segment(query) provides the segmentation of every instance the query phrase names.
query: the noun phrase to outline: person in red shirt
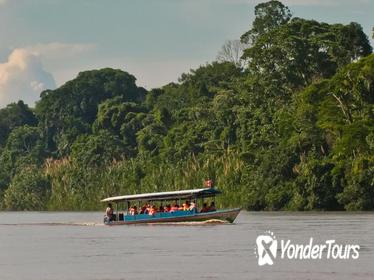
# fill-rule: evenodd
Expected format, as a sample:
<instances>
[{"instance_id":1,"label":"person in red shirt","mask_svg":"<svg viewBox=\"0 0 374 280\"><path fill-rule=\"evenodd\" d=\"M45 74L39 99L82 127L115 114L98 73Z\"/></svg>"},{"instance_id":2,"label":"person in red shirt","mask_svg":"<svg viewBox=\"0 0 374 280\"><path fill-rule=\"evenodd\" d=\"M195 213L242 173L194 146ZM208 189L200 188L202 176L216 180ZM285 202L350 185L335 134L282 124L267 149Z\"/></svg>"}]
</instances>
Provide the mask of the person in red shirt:
<instances>
[{"instance_id":1,"label":"person in red shirt","mask_svg":"<svg viewBox=\"0 0 374 280\"><path fill-rule=\"evenodd\" d=\"M170 212L174 212L179 210L179 205L176 203L175 202L171 208Z\"/></svg>"},{"instance_id":2,"label":"person in red shirt","mask_svg":"<svg viewBox=\"0 0 374 280\"><path fill-rule=\"evenodd\" d=\"M169 204L164 207L164 212L170 212L171 210L171 205Z\"/></svg>"}]
</instances>

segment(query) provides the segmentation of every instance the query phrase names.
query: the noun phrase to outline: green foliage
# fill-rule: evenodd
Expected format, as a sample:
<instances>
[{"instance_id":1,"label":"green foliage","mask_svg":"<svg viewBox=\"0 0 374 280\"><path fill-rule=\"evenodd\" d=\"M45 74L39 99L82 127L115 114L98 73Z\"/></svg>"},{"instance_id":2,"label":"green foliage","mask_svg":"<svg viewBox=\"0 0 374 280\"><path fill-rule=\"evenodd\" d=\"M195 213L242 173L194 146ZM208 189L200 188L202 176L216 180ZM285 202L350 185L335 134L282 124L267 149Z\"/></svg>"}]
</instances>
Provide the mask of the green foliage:
<instances>
[{"instance_id":1,"label":"green foliage","mask_svg":"<svg viewBox=\"0 0 374 280\"><path fill-rule=\"evenodd\" d=\"M8 137L4 148L0 156L0 189L1 189L7 186L11 179L18 171L21 168L25 165L31 164L40 165L44 159L44 153L41 138L41 134L39 128L26 125L14 128Z\"/></svg>"},{"instance_id":2,"label":"green foliage","mask_svg":"<svg viewBox=\"0 0 374 280\"><path fill-rule=\"evenodd\" d=\"M373 133L374 93L372 85L374 81L374 54L346 67L331 79L312 86L300 94L296 102L297 110L297 116L301 118L297 124L299 135L294 136L304 156L298 166L299 171L302 175L298 180L304 177L299 188L307 186L314 188L312 202L317 204L327 199L322 205L327 209L338 209L343 206L350 210L364 210L373 208L373 178L372 173L374 152L371 140ZM308 200L307 209L314 208ZM320 197L314 197L321 191ZM315 190L317 186L320 191ZM312 156L312 160L307 159Z\"/></svg>"},{"instance_id":3,"label":"green foliage","mask_svg":"<svg viewBox=\"0 0 374 280\"><path fill-rule=\"evenodd\" d=\"M272 1L262 3L258 4L255 8L255 19L252 24L252 29L244 34L241 38L242 41L246 43L252 42L256 42L257 38L262 35L268 33L274 29L282 25L287 23L291 18L291 13L288 7L281 3L282 2L272 0Z\"/></svg>"},{"instance_id":4,"label":"green foliage","mask_svg":"<svg viewBox=\"0 0 374 280\"><path fill-rule=\"evenodd\" d=\"M72 145L72 149L71 156L74 161L83 166L101 166L109 164L113 161L120 160L124 150L123 144L121 142L117 137L104 130L100 130L97 134L89 135L80 135Z\"/></svg>"},{"instance_id":5,"label":"green foliage","mask_svg":"<svg viewBox=\"0 0 374 280\"><path fill-rule=\"evenodd\" d=\"M273 81L277 81L284 89L291 90L306 86L317 79L331 77L338 69L351 62L371 53L372 49L367 38L359 24L353 23L346 25L339 24L331 25L314 21L297 18L294 18L290 21L259 36L251 47L244 51L243 58L247 60L249 65L249 71L266 76Z\"/></svg>"},{"instance_id":6,"label":"green foliage","mask_svg":"<svg viewBox=\"0 0 374 280\"><path fill-rule=\"evenodd\" d=\"M374 158L372 155L369 157L361 156L354 159L350 166L347 166L346 171L345 177L346 181L346 185L342 193L338 193L337 197L341 204L343 204L347 210L372 210L374 206Z\"/></svg>"},{"instance_id":7,"label":"green foliage","mask_svg":"<svg viewBox=\"0 0 374 280\"><path fill-rule=\"evenodd\" d=\"M116 97L120 99L124 102L138 102L143 101L145 94L145 90L136 86L135 81L135 77L123 71L106 68L106 69L88 71L79 73L78 77L55 90L44 91L41 95L41 99L37 104L36 109L36 113L39 119L39 124L43 130L46 143L46 148L53 153L62 156L68 154L70 146L81 133L90 133L92 124L96 118L99 104L104 101L111 98Z\"/></svg>"},{"instance_id":8,"label":"green foliage","mask_svg":"<svg viewBox=\"0 0 374 280\"><path fill-rule=\"evenodd\" d=\"M9 134L12 130L19 126L28 125L33 126L37 125L37 120L32 111L28 107L28 106L21 101L19 101L16 103L9 104L6 108L0 109L0 149L4 145Z\"/></svg>"},{"instance_id":9,"label":"green foliage","mask_svg":"<svg viewBox=\"0 0 374 280\"><path fill-rule=\"evenodd\" d=\"M44 210L46 207L46 205L50 191L50 183L47 177L43 174L41 169L35 166L26 166L15 175L10 184L9 188L5 191L3 204L5 209L10 210Z\"/></svg>"},{"instance_id":10,"label":"green foliage","mask_svg":"<svg viewBox=\"0 0 374 280\"><path fill-rule=\"evenodd\" d=\"M49 209L58 210L80 209L89 210L100 208L100 199L122 193L130 194L144 192L152 192L168 190L176 190L193 186L202 187L204 176L208 175L215 179L216 183L222 186L221 190L225 193L225 199L218 199L217 204L223 206L243 205L246 198L244 188L240 183L242 162L236 154L229 152L220 157L210 156L200 159L191 157L185 161L174 164L167 162L155 162L150 156L143 156L118 162L98 168L80 166L73 161L67 159L48 161L46 171L51 180L52 188L52 194L48 205Z\"/></svg>"}]
</instances>

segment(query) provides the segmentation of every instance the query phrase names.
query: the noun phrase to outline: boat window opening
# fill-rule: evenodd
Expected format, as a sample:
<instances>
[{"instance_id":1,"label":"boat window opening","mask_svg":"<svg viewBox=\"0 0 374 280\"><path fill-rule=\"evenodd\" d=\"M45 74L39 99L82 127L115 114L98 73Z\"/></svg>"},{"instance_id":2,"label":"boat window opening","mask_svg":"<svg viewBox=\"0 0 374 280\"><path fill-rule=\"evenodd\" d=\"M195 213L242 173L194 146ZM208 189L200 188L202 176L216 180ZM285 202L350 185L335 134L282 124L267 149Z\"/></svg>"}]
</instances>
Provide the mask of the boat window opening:
<instances>
[{"instance_id":1,"label":"boat window opening","mask_svg":"<svg viewBox=\"0 0 374 280\"><path fill-rule=\"evenodd\" d=\"M122 213L128 216L134 216L142 214L147 214L149 210L147 212L143 213L142 209L142 205L148 206L147 208L153 208L152 213L165 213L183 211L189 211L198 212L199 208L198 203L198 197L188 197L185 199L179 199L175 200L175 199L155 201L153 200L148 200L147 202L139 201L123 201L123 208L119 209L122 207L122 202L116 203L116 208L119 215L122 209ZM189 204L194 203L194 209L186 208L185 207L186 204L191 205ZM173 210L175 211L170 211L171 205L177 205L178 209Z\"/></svg>"}]
</instances>

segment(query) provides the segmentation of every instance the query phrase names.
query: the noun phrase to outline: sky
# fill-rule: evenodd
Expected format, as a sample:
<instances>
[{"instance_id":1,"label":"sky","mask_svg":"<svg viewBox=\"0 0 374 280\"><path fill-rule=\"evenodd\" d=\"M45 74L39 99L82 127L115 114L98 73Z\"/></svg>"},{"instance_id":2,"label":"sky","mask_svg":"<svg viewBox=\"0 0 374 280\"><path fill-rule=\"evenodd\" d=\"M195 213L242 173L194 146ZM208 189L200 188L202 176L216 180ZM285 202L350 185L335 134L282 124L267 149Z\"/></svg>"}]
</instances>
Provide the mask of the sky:
<instances>
[{"instance_id":1,"label":"sky","mask_svg":"<svg viewBox=\"0 0 374 280\"><path fill-rule=\"evenodd\" d=\"M254 6L263 1L255 0L29 0L0 0L0 108L21 99L31 106L39 99L40 92L45 89L53 89L76 77L80 71L110 67L124 70L134 75L137 79L137 84L149 89L177 81L181 74L206 63L212 62L226 40L234 40L249 29L254 17ZM374 11L374 0L284 0L283 3L289 6L294 16L332 23L348 23L354 21L360 23L370 38L374 21L372 15Z\"/></svg>"}]
</instances>

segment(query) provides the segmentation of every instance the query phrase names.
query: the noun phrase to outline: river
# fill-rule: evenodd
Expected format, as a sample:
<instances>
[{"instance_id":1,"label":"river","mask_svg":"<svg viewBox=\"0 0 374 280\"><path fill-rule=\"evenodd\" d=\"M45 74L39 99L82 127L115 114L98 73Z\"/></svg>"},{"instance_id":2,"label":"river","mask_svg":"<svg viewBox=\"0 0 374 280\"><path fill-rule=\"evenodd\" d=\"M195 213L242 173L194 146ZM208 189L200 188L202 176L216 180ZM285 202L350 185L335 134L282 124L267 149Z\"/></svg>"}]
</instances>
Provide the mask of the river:
<instances>
[{"instance_id":1,"label":"river","mask_svg":"<svg viewBox=\"0 0 374 280\"><path fill-rule=\"evenodd\" d=\"M234 224L149 225L140 225L108 227L101 224L102 213L94 212L0 212L0 280L52 280L56 279L79 280L159 279L319 279L374 279L374 213L305 213L273 212L259 213L242 211ZM359 259L350 258L345 260L327 259L307 260L281 259L279 247L273 265L258 266L255 250L257 236L269 230L274 233L279 245L281 239L290 240L294 243L307 244L311 237L316 244L332 239L341 244L359 244Z\"/></svg>"}]
</instances>

